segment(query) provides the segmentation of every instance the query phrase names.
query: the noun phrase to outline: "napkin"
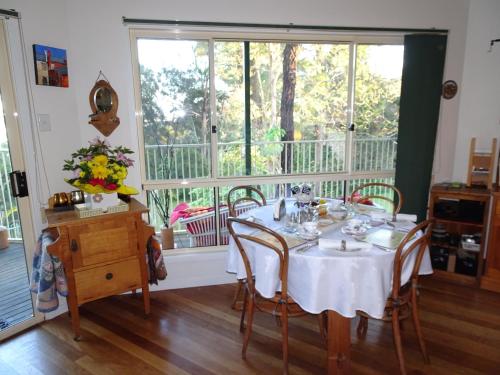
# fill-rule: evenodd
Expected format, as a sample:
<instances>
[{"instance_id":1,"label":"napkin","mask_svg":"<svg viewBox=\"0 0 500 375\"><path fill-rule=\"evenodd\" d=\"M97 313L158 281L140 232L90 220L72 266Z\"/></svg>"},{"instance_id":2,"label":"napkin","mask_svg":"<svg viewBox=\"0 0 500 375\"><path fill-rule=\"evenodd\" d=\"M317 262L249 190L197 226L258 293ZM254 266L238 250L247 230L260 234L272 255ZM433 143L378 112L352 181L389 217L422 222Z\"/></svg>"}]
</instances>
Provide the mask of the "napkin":
<instances>
[{"instance_id":1,"label":"napkin","mask_svg":"<svg viewBox=\"0 0 500 375\"><path fill-rule=\"evenodd\" d=\"M373 220L392 220L392 214L385 212L374 212L370 214L370 215ZM406 214L398 213L396 216L396 220L399 221L403 221L416 222L417 220L417 215L410 214Z\"/></svg>"},{"instance_id":2,"label":"napkin","mask_svg":"<svg viewBox=\"0 0 500 375\"><path fill-rule=\"evenodd\" d=\"M319 249L331 249L342 250L342 240L320 238L318 243ZM371 244L363 242L348 240L345 241L346 251L357 249L367 249L371 248Z\"/></svg>"}]
</instances>

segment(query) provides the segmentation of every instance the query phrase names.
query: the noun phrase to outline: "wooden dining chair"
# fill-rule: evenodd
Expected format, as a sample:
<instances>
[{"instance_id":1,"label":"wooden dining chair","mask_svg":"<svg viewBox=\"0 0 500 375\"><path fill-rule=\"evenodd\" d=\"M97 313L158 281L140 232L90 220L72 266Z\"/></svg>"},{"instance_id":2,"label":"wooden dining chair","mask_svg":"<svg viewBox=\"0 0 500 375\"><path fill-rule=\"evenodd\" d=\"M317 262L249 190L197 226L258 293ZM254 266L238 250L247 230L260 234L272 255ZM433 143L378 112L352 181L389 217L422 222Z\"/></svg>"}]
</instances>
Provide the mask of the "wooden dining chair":
<instances>
[{"instance_id":1,"label":"wooden dining chair","mask_svg":"<svg viewBox=\"0 0 500 375\"><path fill-rule=\"evenodd\" d=\"M393 185L377 182L372 183L367 183L359 186L352 191L350 199L351 203L356 204L354 203L359 202L364 199L379 199L387 201L391 203L392 207L393 221L395 221L396 215L399 213L403 203L403 197L401 191ZM393 194L392 198L382 195L376 190L381 189L387 189L392 190ZM356 193L360 195L359 197L356 197Z\"/></svg>"},{"instance_id":2,"label":"wooden dining chair","mask_svg":"<svg viewBox=\"0 0 500 375\"><path fill-rule=\"evenodd\" d=\"M405 236L395 252L393 271L392 288L390 296L387 300L383 316L380 320L392 322L393 336L401 374L406 375L400 329L400 321L411 316L425 363L429 363L429 358L423 337L419 319L417 304L417 293L419 270L424 254L430 242L432 226L432 221L426 220L415 227ZM357 330L358 337L362 338L366 336L369 315L358 310L359 320ZM414 259L414 264L411 270L411 275L408 282L401 286L401 276L405 263L412 258ZM423 231L422 237L414 238L420 231Z\"/></svg>"},{"instance_id":3,"label":"wooden dining chair","mask_svg":"<svg viewBox=\"0 0 500 375\"><path fill-rule=\"evenodd\" d=\"M239 204L246 202L254 202L258 207L267 205L265 195L258 189L251 186L245 186L237 186L233 188L228 192L227 199L227 205L230 217L234 217L238 216L238 211L236 207ZM239 309L241 298L241 294L243 290L243 286L246 280L238 280L237 288L235 292L231 306L232 309L240 310Z\"/></svg>"},{"instance_id":4,"label":"wooden dining chair","mask_svg":"<svg viewBox=\"0 0 500 375\"><path fill-rule=\"evenodd\" d=\"M287 293L289 250L286 242L283 237L274 231L260 224L236 218L228 218L228 225L229 231L235 242L242 257L246 273L246 280L244 293L243 308L240 324L240 331L244 332L244 340L242 350L242 357L246 359L246 352L252 330L252 326L255 309L272 314L278 319L281 326L282 334L282 346L284 366L284 373L288 375L288 317L302 316L307 314ZM270 251L275 253L279 258L279 278L281 282L281 292L277 292L273 297L268 299L261 296L255 288L255 281L251 265L246 250L243 240L249 241L262 246L256 247L256 251ZM236 223L245 228L250 228L253 232L249 234L236 233L233 226ZM245 311L247 316L245 328Z\"/></svg>"}]
</instances>

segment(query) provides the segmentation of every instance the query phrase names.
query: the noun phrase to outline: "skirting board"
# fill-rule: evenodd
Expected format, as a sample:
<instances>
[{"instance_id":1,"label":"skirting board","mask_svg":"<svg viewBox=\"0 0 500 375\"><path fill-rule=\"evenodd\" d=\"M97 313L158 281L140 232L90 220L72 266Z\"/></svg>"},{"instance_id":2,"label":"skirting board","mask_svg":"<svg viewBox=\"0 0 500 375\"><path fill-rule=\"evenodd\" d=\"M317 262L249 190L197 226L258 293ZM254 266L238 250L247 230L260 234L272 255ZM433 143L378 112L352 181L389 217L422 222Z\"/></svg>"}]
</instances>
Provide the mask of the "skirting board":
<instances>
[{"instance_id":1,"label":"skirting board","mask_svg":"<svg viewBox=\"0 0 500 375\"><path fill-rule=\"evenodd\" d=\"M226 260L227 250L220 251L204 252L182 254L164 255L164 259L168 274L167 278L156 285L150 285L150 292L156 291L214 285L232 283L236 283L236 275L225 272L226 266ZM60 307L55 311L45 314L45 319L48 320L62 314L67 311L67 305L64 297L59 297Z\"/></svg>"}]
</instances>

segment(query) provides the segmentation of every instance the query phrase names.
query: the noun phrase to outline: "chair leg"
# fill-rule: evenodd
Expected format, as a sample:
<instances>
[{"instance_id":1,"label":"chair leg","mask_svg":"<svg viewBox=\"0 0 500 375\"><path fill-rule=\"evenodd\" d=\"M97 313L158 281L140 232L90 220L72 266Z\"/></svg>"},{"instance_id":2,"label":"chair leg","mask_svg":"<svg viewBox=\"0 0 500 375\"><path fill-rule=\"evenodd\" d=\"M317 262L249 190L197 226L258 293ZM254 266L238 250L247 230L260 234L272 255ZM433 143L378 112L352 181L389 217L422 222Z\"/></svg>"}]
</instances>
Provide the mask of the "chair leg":
<instances>
[{"instance_id":1,"label":"chair leg","mask_svg":"<svg viewBox=\"0 0 500 375\"><path fill-rule=\"evenodd\" d=\"M253 317L255 309L255 302L254 297L255 296L251 295L248 302L247 309L247 323L245 331L244 340L242 350L242 358L246 359L246 352L249 340L252 330Z\"/></svg>"},{"instance_id":2,"label":"chair leg","mask_svg":"<svg viewBox=\"0 0 500 375\"><path fill-rule=\"evenodd\" d=\"M283 372L284 374L288 374L288 315L287 304L282 302L281 307L281 317L282 339L283 362L284 369L283 367Z\"/></svg>"},{"instance_id":3,"label":"chair leg","mask_svg":"<svg viewBox=\"0 0 500 375\"><path fill-rule=\"evenodd\" d=\"M241 315L240 326L240 332L244 332L245 328L245 321L244 323L245 315L248 303L248 291L247 287L244 287L244 292L243 307Z\"/></svg>"},{"instance_id":4,"label":"chair leg","mask_svg":"<svg viewBox=\"0 0 500 375\"><path fill-rule=\"evenodd\" d=\"M399 362L400 372L402 375L406 375L402 345L400 329L399 314L399 308L394 308L392 312L392 317L393 337L397 356Z\"/></svg>"},{"instance_id":5,"label":"chair leg","mask_svg":"<svg viewBox=\"0 0 500 375\"><path fill-rule=\"evenodd\" d=\"M357 334L359 336L357 337L361 339L366 337L368 325L368 318L360 315L359 318L357 329Z\"/></svg>"},{"instance_id":6,"label":"chair leg","mask_svg":"<svg viewBox=\"0 0 500 375\"><path fill-rule=\"evenodd\" d=\"M233 299L231 306L232 309L236 309L237 302L239 301L239 296L240 296L243 285L243 281L240 279L239 278L237 288L235 293Z\"/></svg>"},{"instance_id":7,"label":"chair leg","mask_svg":"<svg viewBox=\"0 0 500 375\"><path fill-rule=\"evenodd\" d=\"M411 304L412 312L412 319L413 323L419 342L420 347L425 363L429 364L430 360L427 351L420 324L417 304L415 288L412 292L412 300Z\"/></svg>"}]
</instances>

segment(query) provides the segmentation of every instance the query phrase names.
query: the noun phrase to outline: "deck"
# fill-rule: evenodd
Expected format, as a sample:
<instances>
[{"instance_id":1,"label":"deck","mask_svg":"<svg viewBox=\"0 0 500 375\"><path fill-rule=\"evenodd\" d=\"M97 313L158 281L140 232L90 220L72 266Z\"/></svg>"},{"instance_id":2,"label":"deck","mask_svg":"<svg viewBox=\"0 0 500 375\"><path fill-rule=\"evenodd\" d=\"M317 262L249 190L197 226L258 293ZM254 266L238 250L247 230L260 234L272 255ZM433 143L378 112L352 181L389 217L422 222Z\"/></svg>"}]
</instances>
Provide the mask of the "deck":
<instances>
[{"instance_id":1,"label":"deck","mask_svg":"<svg viewBox=\"0 0 500 375\"><path fill-rule=\"evenodd\" d=\"M9 247L0 251L0 330L3 330L33 316L33 309L31 295L29 288L29 282L24 252L24 248L22 243L11 243Z\"/></svg>"}]
</instances>

